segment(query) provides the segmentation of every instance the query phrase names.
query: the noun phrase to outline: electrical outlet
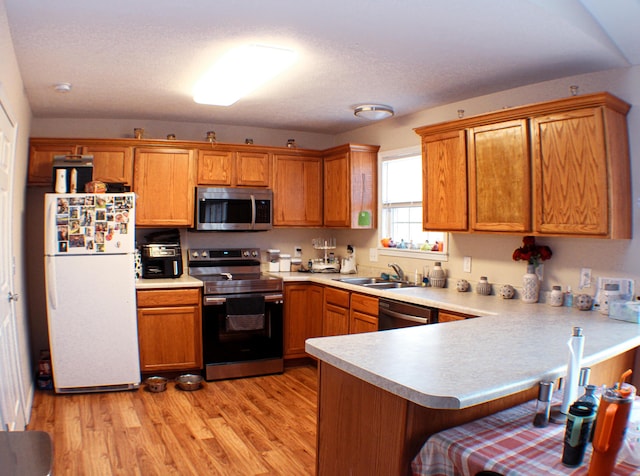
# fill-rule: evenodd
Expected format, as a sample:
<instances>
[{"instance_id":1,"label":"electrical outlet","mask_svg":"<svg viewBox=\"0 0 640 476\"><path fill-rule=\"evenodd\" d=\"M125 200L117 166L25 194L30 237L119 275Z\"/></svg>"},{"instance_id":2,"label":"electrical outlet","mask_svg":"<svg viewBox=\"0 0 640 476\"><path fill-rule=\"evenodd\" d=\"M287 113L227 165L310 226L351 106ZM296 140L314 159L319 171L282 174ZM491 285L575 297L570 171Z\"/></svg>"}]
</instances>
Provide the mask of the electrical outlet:
<instances>
[{"instance_id":1,"label":"electrical outlet","mask_svg":"<svg viewBox=\"0 0 640 476\"><path fill-rule=\"evenodd\" d=\"M372 262L377 262L378 260L378 252L377 248L370 248L369 260Z\"/></svg>"},{"instance_id":2,"label":"electrical outlet","mask_svg":"<svg viewBox=\"0 0 640 476\"><path fill-rule=\"evenodd\" d=\"M591 275L592 271L591 268L582 268L580 274L580 281L579 286L582 290L582 288L587 288L591 287Z\"/></svg>"},{"instance_id":3,"label":"electrical outlet","mask_svg":"<svg viewBox=\"0 0 640 476\"><path fill-rule=\"evenodd\" d=\"M471 271L471 257L467 256L466 255L463 259L463 272L470 273Z\"/></svg>"},{"instance_id":4,"label":"electrical outlet","mask_svg":"<svg viewBox=\"0 0 640 476\"><path fill-rule=\"evenodd\" d=\"M294 249L294 257L298 258L302 257L302 247L300 246L295 246Z\"/></svg>"}]
</instances>

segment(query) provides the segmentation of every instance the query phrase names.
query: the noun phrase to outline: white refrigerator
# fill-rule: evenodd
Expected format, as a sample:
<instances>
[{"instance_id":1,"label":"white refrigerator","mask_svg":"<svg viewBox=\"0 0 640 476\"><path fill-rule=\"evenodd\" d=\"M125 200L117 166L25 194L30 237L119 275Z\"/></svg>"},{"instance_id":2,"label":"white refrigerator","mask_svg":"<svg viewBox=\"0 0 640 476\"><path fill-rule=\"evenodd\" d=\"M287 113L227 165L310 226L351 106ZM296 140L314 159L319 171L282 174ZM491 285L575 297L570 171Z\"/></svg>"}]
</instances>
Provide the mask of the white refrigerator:
<instances>
[{"instance_id":1,"label":"white refrigerator","mask_svg":"<svg viewBox=\"0 0 640 476\"><path fill-rule=\"evenodd\" d=\"M133 193L110 194L45 194L45 275L48 329L53 374L54 388L57 393L71 393L122 390L138 388L140 381L135 285L135 197Z\"/></svg>"}]
</instances>

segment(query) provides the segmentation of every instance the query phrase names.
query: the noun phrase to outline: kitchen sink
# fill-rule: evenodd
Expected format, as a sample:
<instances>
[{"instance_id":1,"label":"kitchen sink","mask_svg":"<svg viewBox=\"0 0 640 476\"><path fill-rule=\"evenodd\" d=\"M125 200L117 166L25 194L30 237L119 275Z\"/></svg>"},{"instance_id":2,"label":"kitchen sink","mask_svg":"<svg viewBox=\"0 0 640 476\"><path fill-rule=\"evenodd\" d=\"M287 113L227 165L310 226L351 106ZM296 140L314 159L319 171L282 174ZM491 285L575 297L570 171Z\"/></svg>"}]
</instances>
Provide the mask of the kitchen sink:
<instances>
[{"instance_id":1,"label":"kitchen sink","mask_svg":"<svg viewBox=\"0 0 640 476\"><path fill-rule=\"evenodd\" d=\"M408 282L403 282L386 281L382 282L377 282L373 283L363 284L363 286L374 289L393 289L397 288L416 287L416 285Z\"/></svg>"},{"instance_id":2,"label":"kitchen sink","mask_svg":"<svg viewBox=\"0 0 640 476\"><path fill-rule=\"evenodd\" d=\"M335 280L340 282L357 285L367 285L380 283L383 284L390 282L379 277L345 277L343 278L335 278Z\"/></svg>"},{"instance_id":3,"label":"kitchen sink","mask_svg":"<svg viewBox=\"0 0 640 476\"><path fill-rule=\"evenodd\" d=\"M335 278L335 280L340 282L357 285L373 289L390 289L411 287L415 287L417 285L406 282L392 281L386 280L380 277L351 277L349 278Z\"/></svg>"}]
</instances>

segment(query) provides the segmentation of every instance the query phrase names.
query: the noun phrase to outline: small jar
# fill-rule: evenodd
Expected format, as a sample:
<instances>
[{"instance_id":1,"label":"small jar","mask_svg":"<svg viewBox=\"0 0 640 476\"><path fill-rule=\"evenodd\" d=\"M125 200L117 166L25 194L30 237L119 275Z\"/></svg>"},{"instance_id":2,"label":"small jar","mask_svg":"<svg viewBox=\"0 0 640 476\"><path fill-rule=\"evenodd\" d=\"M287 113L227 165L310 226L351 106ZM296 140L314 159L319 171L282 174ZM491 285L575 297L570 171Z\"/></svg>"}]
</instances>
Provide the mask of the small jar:
<instances>
[{"instance_id":1,"label":"small jar","mask_svg":"<svg viewBox=\"0 0 640 476\"><path fill-rule=\"evenodd\" d=\"M482 295L490 295L491 293L491 285L488 281L487 277L485 276L481 276L479 281L476 287L476 290L477 294Z\"/></svg>"},{"instance_id":2,"label":"small jar","mask_svg":"<svg viewBox=\"0 0 640 476\"><path fill-rule=\"evenodd\" d=\"M608 283L604 285L604 290L600 304L600 313L605 315L609 314L610 303L619 300L620 298L619 284L615 283Z\"/></svg>"},{"instance_id":3,"label":"small jar","mask_svg":"<svg viewBox=\"0 0 640 476\"><path fill-rule=\"evenodd\" d=\"M552 290L549 295L549 304L554 307L559 307L563 305L564 295L561 289L561 286L556 285L552 287Z\"/></svg>"}]
</instances>

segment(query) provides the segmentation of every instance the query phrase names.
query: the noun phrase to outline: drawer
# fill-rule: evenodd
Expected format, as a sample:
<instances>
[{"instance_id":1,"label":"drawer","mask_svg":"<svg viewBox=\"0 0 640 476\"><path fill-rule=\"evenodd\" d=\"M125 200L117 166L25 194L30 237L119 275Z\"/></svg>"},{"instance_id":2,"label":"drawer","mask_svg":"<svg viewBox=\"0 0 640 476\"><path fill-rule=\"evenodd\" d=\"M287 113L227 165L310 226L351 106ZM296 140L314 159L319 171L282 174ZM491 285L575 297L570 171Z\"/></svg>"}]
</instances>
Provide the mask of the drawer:
<instances>
[{"instance_id":1,"label":"drawer","mask_svg":"<svg viewBox=\"0 0 640 476\"><path fill-rule=\"evenodd\" d=\"M345 308L349 308L350 297L350 293L351 292L329 287L326 287L324 293L326 303L334 304L334 305Z\"/></svg>"},{"instance_id":2,"label":"drawer","mask_svg":"<svg viewBox=\"0 0 640 476\"><path fill-rule=\"evenodd\" d=\"M200 300L200 288L190 288L188 289L156 290L141 290L137 291L137 307L157 307L179 305L199 304Z\"/></svg>"},{"instance_id":3,"label":"drawer","mask_svg":"<svg viewBox=\"0 0 640 476\"><path fill-rule=\"evenodd\" d=\"M378 316L378 298L370 296L357 293L351 293L351 309L355 311L373 316Z\"/></svg>"}]
</instances>

